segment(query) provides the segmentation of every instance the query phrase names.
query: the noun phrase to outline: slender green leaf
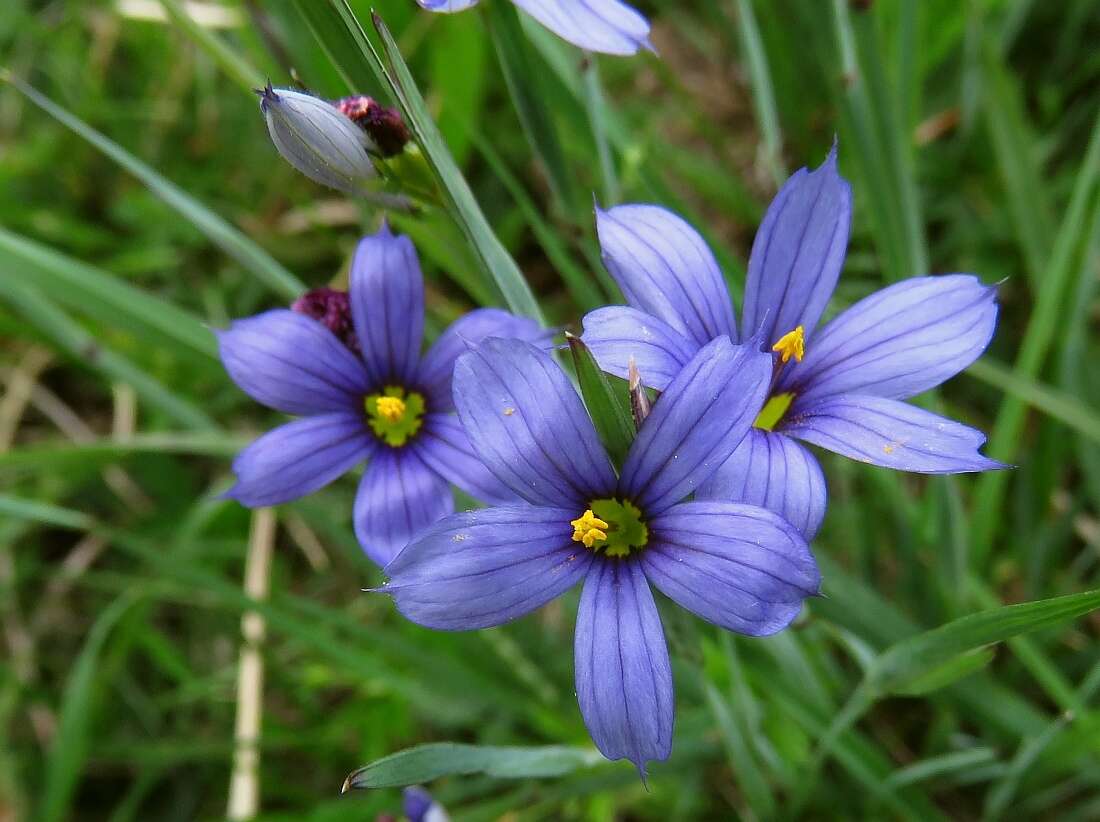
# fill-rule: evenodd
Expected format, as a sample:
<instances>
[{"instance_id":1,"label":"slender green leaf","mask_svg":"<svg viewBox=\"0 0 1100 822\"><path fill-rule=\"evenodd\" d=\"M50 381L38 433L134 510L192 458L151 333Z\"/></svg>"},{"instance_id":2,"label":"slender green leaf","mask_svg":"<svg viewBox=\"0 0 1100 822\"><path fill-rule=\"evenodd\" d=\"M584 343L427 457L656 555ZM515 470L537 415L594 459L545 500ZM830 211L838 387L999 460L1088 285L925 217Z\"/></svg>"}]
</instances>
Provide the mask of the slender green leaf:
<instances>
[{"instance_id":1,"label":"slender green leaf","mask_svg":"<svg viewBox=\"0 0 1100 822\"><path fill-rule=\"evenodd\" d=\"M572 179L558 135L557 125L552 113L547 107L548 95L544 89L545 77L537 62L537 54L531 49L519 23L518 13L512 3L493 3L484 4L483 13L509 93L528 142L535 155L542 162L550 186L564 214L569 214L578 201Z\"/></svg>"},{"instance_id":2,"label":"slender green leaf","mask_svg":"<svg viewBox=\"0 0 1100 822\"><path fill-rule=\"evenodd\" d=\"M846 0L833 0L834 22L843 71L839 92L848 129L855 145L841 153L856 166L870 202L876 205L867 212L875 228L874 236L883 258L888 280L898 280L927 273L928 266L919 201L913 179L910 134L896 94L891 93L891 84L873 14L852 15Z\"/></svg>"},{"instance_id":3,"label":"slender green leaf","mask_svg":"<svg viewBox=\"0 0 1100 822\"><path fill-rule=\"evenodd\" d=\"M273 290L290 299L297 298L306 287L293 275L272 258L258 245L196 199L119 145L17 78L0 70L0 81L7 81L29 100L55 119L91 144L136 177L156 196L177 212L216 245Z\"/></svg>"},{"instance_id":4,"label":"slender green leaf","mask_svg":"<svg viewBox=\"0 0 1100 822\"><path fill-rule=\"evenodd\" d=\"M589 54L584 65L584 90L583 99L593 139L596 146L603 185L603 197L606 205L614 205L620 203L622 198L621 187L608 135L608 125L607 120L609 109L605 99L599 71L598 55Z\"/></svg>"},{"instance_id":5,"label":"slender green leaf","mask_svg":"<svg viewBox=\"0 0 1100 822\"><path fill-rule=\"evenodd\" d=\"M554 746L526 748L481 746L450 743L437 743L418 746L377 760L353 772L345 781L344 790L401 786L423 783L448 775L484 774L491 777L508 779L557 777L581 768L591 767L604 761L595 750Z\"/></svg>"},{"instance_id":6,"label":"slender green leaf","mask_svg":"<svg viewBox=\"0 0 1100 822\"><path fill-rule=\"evenodd\" d=\"M1008 809L1018 790L1020 783L1042 753L1067 726L1070 717L1064 716L1053 722L1042 734L1024 741L1010 763L1007 774L988 792L983 816L984 820L993 820L1002 818Z\"/></svg>"},{"instance_id":7,"label":"slender green leaf","mask_svg":"<svg viewBox=\"0 0 1100 822\"><path fill-rule=\"evenodd\" d=\"M1100 443L1100 410L1092 408L1078 398L1024 376L1017 370L1013 370L987 357L976 361L968 368L967 373L999 389L1067 426L1095 442Z\"/></svg>"},{"instance_id":8,"label":"slender green leaf","mask_svg":"<svg viewBox=\"0 0 1100 822\"><path fill-rule=\"evenodd\" d=\"M235 51L224 42L208 27L196 22L182 0L160 0L161 4L172 23L209 55L228 77L247 93L263 85L263 76Z\"/></svg>"},{"instance_id":9,"label":"slender green leaf","mask_svg":"<svg viewBox=\"0 0 1100 822\"><path fill-rule=\"evenodd\" d=\"M46 472L62 470L74 466L95 466L123 459L132 454L177 454L198 456L231 457L248 445L250 439L240 435L209 431L137 434L122 440L99 440L83 443L40 443L13 449L0 454L0 471Z\"/></svg>"},{"instance_id":10,"label":"slender green leaf","mask_svg":"<svg viewBox=\"0 0 1100 822\"><path fill-rule=\"evenodd\" d=\"M109 378L130 385L141 398L190 429L213 429L217 427L213 420L194 404L168 388L119 354L107 347L34 289L24 285L10 275L0 277L0 300L8 301L25 319L77 362L102 373Z\"/></svg>"},{"instance_id":11,"label":"slender green leaf","mask_svg":"<svg viewBox=\"0 0 1100 822\"><path fill-rule=\"evenodd\" d=\"M934 667L894 689L898 694L906 696L923 696L955 683L959 680L974 673L990 664L995 656L995 648L985 647L969 651L952 658L940 665Z\"/></svg>"},{"instance_id":12,"label":"slender green leaf","mask_svg":"<svg viewBox=\"0 0 1100 822\"><path fill-rule=\"evenodd\" d=\"M738 24L737 29L744 57L747 62L757 120L763 134L763 160L777 186L781 186L788 175L782 156L782 137L771 74L752 4L749 0L734 0Z\"/></svg>"},{"instance_id":13,"label":"slender green leaf","mask_svg":"<svg viewBox=\"0 0 1100 822\"><path fill-rule=\"evenodd\" d=\"M545 324L541 310L520 270L493 233L470 189L454 162L401 55L397 45L382 19L375 13L374 24L381 38L391 73L387 75L406 119L446 198L449 211L476 252L486 272L498 286L510 310ZM364 33L359 29L361 47L369 47ZM345 5L342 0L329 0L338 5Z\"/></svg>"},{"instance_id":14,"label":"slender green leaf","mask_svg":"<svg viewBox=\"0 0 1100 822\"><path fill-rule=\"evenodd\" d=\"M753 749L750 724L745 715L749 709L745 703L752 700L751 690L739 682L735 682L734 691L728 698L721 693L718 688L708 681L703 686L707 704L713 715L724 744L735 780L744 792L749 806L764 818L775 814L776 803L763 770ZM732 643L724 634L721 641L725 650L733 679L743 678Z\"/></svg>"},{"instance_id":15,"label":"slender green leaf","mask_svg":"<svg viewBox=\"0 0 1100 822\"><path fill-rule=\"evenodd\" d=\"M0 513L11 517L54 527L78 530L90 530L94 525L94 519L86 514L39 501L0 494Z\"/></svg>"},{"instance_id":16,"label":"slender green leaf","mask_svg":"<svg viewBox=\"0 0 1100 822\"><path fill-rule=\"evenodd\" d=\"M1093 224L1092 214L1097 210L1095 193L1100 177L1100 115L1094 120L1089 145L1076 180L1066 216L1060 229L1014 367L1016 377L1033 380L1038 374L1053 343L1064 309L1064 301L1087 235ZM1004 472L992 472L983 476L975 496L971 535L971 556L975 568L983 568L1002 519L1003 497L1009 476ZM1010 396L1001 408L989 438L988 454L996 458L1011 461L1020 443L1028 407L1023 400Z\"/></svg>"},{"instance_id":17,"label":"slender green leaf","mask_svg":"<svg viewBox=\"0 0 1100 822\"><path fill-rule=\"evenodd\" d=\"M629 396L623 389L625 385L619 380L618 390L612 386L589 349L580 338L567 333L566 338L570 348L582 395L598 434L616 465L621 465L635 436Z\"/></svg>"},{"instance_id":18,"label":"slender green leaf","mask_svg":"<svg viewBox=\"0 0 1100 822\"><path fill-rule=\"evenodd\" d=\"M927 758L898 769L889 778L889 783L899 787L954 774L967 769L984 766L997 761L997 753L994 749L986 747L978 747Z\"/></svg>"},{"instance_id":19,"label":"slender green leaf","mask_svg":"<svg viewBox=\"0 0 1100 822\"><path fill-rule=\"evenodd\" d=\"M878 657L868 675L868 681L877 689L893 691L903 688L952 659L992 643L1000 642L1022 634L1054 626L1100 608L1100 589L1083 593L1001 607L966 616L896 644Z\"/></svg>"},{"instance_id":20,"label":"slender green leaf","mask_svg":"<svg viewBox=\"0 0 1100 822\"><path fill-rule=\"evenodd\" d=\"M65 687L57 730L53 736L46 758L45 781L42 791L43 804L38 818L43 822L51 822L71 818L69 813L75 790L93 745L92 721L98 673L104 647L112 631L118 623L140 599L141 594L128 592L119 597L97 616L70 673Z\"/></svg>"},{"instance_id":21,"label":"slender green leaf","mask_svg":"<svg viewBox=\"0 0 1100 822\"><path fill-rule=\"evenodd\" d=\"M294 4L328 58L346 84L348 92L356 94L367 93L377 95L380 90L390 97L389 83L380 59L372 47L362 48L362 42L356 38L356 30L366 38L350 10L345 4L320 0L294 0Z\"/></svg>"},{"instance_id":22,"label":"slender green leaf","mask_svg":"<svg viewBox=\"0 0 1100 822\"><path fill-rule=\"evenodd\" d=\"M71 309L85 312L99 320L121 328L146 327L159 341L167 338L207 357L217 359L217 345L213 334L197 317L165 300L159 299L131 286L106 272L0 227L0 271L13 278L22 276Z\"/></svg>"},{"instance_id":23,"label":"slender green leaf","mask_svg":"<svg viewBox=\"0 0 1100 822\"><path fill-rule=\"evenodd\" d=\"M1015 86L993 37L985 38L983 49L984 76L983 113L1007 196L1006 202L1013 226L1013 233L1022 251L1032 289L1037 291L1046 275L1045 266L1049 256L1051 239L1054 235L1054 226L1038 159L1036 142L1025 114L1019 91Z\"/></svg>"},{"instance_id":24,"label":"slender green leaf","mask_svg":"<svg viewBox=\"0 0 1100 822\"><path fill-rule=\"evenodd\" d=\"M559 231L549 224L543 216L538 206L507 167L493 146L481 134L473 133L472 138L480 154L515 200L528 222L533 233L549 259L561 275L573 299L583 311L592 310L606 303L606 298L591 273L576 263L562 239ZM601 279L608 279L601 265L597 272ZM614 288L613 282L608 287Z\"/></svg>"}]
</instances>

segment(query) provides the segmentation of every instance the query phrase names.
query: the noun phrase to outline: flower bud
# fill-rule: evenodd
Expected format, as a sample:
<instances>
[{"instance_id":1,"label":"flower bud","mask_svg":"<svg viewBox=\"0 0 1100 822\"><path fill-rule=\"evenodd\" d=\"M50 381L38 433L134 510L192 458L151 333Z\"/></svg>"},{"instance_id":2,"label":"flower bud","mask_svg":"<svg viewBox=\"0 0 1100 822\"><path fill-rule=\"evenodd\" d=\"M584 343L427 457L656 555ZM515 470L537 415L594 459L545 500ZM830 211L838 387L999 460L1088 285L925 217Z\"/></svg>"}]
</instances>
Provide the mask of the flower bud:
<instances>
[{"instance_id":1,"label":"flower bud","mask_svg":"<svg viewBox=\"0 0 1100 822\"><path fill-rule=\"evenodd\" d=\"M380 154L384 157L391 157L402 153L410 139L410 135L398 109L383 106L367 95L357 95L336 100L334 104L338 109L365 130L377 147Z\"/></svg>"},{"instance_id":2,"label":"flower bud","mask_svg":"<svg viewBox=\"0 0 1100 822\"><path fill-rule=\"evenodd\" d=\"M359 193L367 182L377 175L370 153L375 147L366 131L329 102L311 95L287 89L274 89L269 83L266 88L257 91L261 98L261 110L265 117L270 135L278 151L291 165L316 182L349 193Z\"/></svg>"},{"instance_id":3,"label":"flower bud","mask_svg":"<svg viewBox=\"0 0 1100 822\"><path fill-rule=\"evenodd\" d=\"M325 287L321 287L307 292L297 299L291 306L292 311L308 316L321 323L352 351L358 353L360 346L354 327L351 311L349 296L347 292Z\"/></svg>"}]
</instances>

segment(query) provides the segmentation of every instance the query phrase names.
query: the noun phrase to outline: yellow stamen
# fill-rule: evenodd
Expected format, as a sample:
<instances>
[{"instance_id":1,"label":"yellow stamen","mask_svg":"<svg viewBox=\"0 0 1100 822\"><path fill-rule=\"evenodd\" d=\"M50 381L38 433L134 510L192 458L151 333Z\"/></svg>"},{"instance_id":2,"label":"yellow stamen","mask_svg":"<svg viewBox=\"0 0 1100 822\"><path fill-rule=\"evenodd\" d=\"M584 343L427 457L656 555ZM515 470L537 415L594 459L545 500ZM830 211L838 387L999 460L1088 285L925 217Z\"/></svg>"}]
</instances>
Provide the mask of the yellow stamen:
<instances>
[{"instance_id":1,"label":"yellow stamen","mask_svg":"<svg viewBox=\"0 0 1100 822\"><path fill-rule=\"evenodd\" d=\"M587 509L578 519L569 522L575 529L572 537L574 541L582 542L587 548L592 548L597 541L603 541L607 539L608 523L596 517L591 509Z\"/></svg>"},{"instance_id":2,"label":"yellow stamen","mask_svg":"<svg viewBox=\"0 0 1100 822\"><path fill-rule=\"evenodd\" d=\"M772 350L780 354L782 363L787 363L793 356L796 361L800 362L803 358L805 351L804 329L801 324L794 329L781 337L773 346Z\"/></svg>"},{"instance_id":3,"label":"yellow stamen","mask_svg":"<svg viewBox=\"0 0 1100 822\"><path fill-rule=\"evenodd\" d=\"M392 423L401 420L406 410L406 405L402 398L389 396L379 396L376 402L377 412L379 416Z\"/></svg>"}]
</instances>

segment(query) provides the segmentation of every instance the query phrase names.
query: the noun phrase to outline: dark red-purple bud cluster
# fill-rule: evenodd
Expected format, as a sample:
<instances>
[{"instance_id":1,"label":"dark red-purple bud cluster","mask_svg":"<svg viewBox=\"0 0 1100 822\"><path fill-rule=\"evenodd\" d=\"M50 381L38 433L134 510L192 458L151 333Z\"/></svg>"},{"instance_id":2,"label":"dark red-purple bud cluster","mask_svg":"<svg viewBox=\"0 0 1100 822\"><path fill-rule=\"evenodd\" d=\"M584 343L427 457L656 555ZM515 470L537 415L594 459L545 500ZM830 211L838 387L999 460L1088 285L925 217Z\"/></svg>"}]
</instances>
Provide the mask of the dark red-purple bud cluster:
<instances>
[{"instance_id":1,"label":"dark red-purple bud cluster","mask_svg":"<svg viewBox=\"0 0 1100 822\"><path fill-rule=\"evenodd\" d=\"M366 131L373 140L382 156L389 157L400 154L411 138L398 109L383 106L371 97L364 95L356 95L333 101L337 108Z\"/></svg>"},{"instance_id":2,"label":"dark red-purple bud cluster","mask_svg":"<svg viewBox=\"0 0 1100 822\"><path fill-rule=\"evenodd\" d=\"M292 310L310 317L322 323L353 352L360 353L360 345L354 329L348 292L326 287L309 290L291 305Z\"/></svg>"}]
</instances>

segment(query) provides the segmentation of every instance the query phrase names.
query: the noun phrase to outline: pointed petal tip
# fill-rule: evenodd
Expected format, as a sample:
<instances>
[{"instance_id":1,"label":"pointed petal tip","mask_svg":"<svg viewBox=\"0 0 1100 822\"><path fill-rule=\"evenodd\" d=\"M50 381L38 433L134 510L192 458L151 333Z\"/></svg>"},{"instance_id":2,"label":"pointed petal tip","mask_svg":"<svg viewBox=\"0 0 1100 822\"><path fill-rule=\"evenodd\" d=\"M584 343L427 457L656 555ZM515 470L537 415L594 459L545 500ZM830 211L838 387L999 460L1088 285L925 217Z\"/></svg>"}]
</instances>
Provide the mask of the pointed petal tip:
<instances>
[{"instance_id":1,"label":"pointed petal tip","mask_svg":"<svg viewBox=\"0 0 1100 822\"><path fill-rule=\"evenodd\" d=\"M280 100L269 78L266 84L263 88L257 88L252 90L260 97L260 103L261 111L265 113L268 105L278 104Z\"/></svg>"}]
</instances>

